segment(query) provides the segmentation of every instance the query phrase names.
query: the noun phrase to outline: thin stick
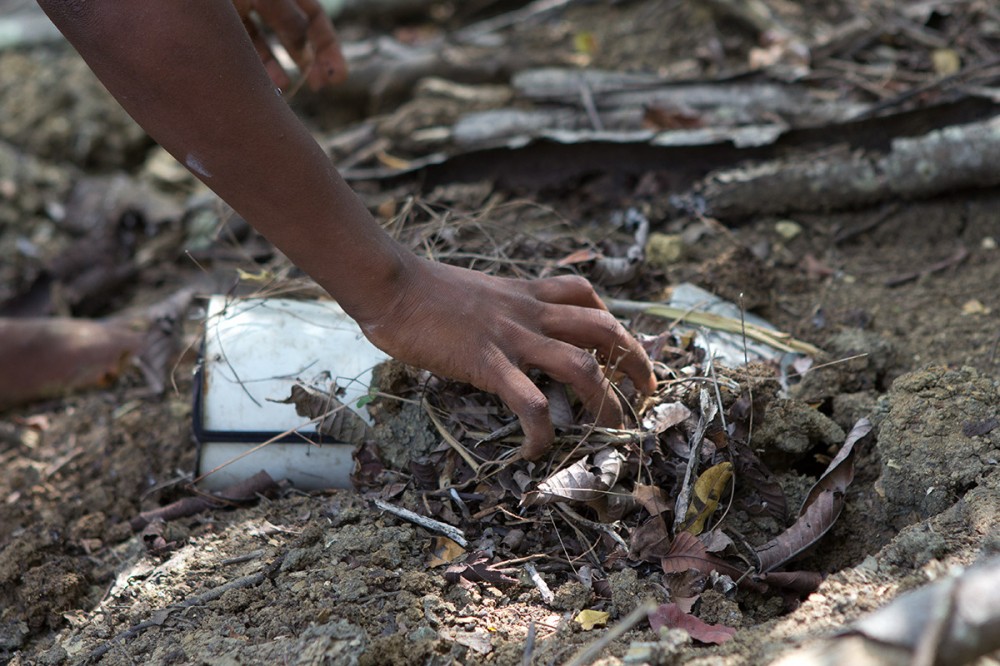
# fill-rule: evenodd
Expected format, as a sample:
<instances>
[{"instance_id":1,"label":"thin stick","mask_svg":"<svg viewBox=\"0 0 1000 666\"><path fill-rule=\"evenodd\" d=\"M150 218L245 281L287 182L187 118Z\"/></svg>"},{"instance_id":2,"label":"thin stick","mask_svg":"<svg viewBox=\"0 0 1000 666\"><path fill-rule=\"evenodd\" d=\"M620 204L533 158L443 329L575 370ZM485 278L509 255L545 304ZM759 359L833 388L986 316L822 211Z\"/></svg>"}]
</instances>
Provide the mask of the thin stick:
<instances>
[{"instance_id":1,"label":"thin stick","mask_svg":"<svg viewBox=\"0 0 1000 666\"><path fill-rule=\"evenodd\" d=\"M655 602L647 600L637 607L615 626L598 639L579 652L568 662L563 666L584 666L593 662L601 652L612 642L619 638L648 616L657 606Z\"/></svg>"},{"instance_id":2,"label":"thin stick","mask_svg":"<svg viewBox=\"0 0 1000 666\"><path fill-rule=\"evenodd\" d=\"M433 408L425 400L423 404L426 412L437 430L448 445L459 454L462 458L478 476L480 464L475 461L472 456L460 442L445 428L443 424L434 412Z\"/></svg>"},{"instance_id":3,"label":"thin stick","mask_svg":"<svg viewBox=\"0 0 1000 666\"><path fill-rule=\"evenodd\" d=\"M575 520L585 526L595 530L606 534L627 552L629 547L622 537L609 525L592 521L580 515L567 505L561 502L556 504L556 507L569 518Z\"/></svg>"},{"instance_id":4,"label":"thin stick","mask_svg":"<svg viewBox=\"0 0 1000 666\"><path fill-rule=\"evenodd\" d=\"M606 298L605 302L613 314L627 316L642 314L685 322L693 326L703 326L711 329L734 333L739 333L744 330L747 337L785 352L815 355L821 351L812 344L796 339L787 333L771 330L749 323L742 325L739 320L711 313L699 312L658 303L632 301L620 299Z\"/></svg>"},{"instance_id":5,"label":"thin stick","mask_svg":"<svg viewBox=\"0 0 1000 666\"><path fill-rule=\"evenodd\" d=\"M423 516L404 508L395 506L378 499L373 501L377 507L402 519L413 523L432 531L440 533L454 541L463 547L468 547L468 542L463 533L459 529L445 523Z\"/></svg>"},{"instance_id":6,"label":"thin stick","mask_svg":"<svg viewBox=\"0 0 1000 666\"><path fill-rule=\"evenodd\" d=\"M539 573L534 565L530 561L523 566L525 570L538 590L544 603L551 605L554 600L554 594Z\"/></svg>"}]
</instances>

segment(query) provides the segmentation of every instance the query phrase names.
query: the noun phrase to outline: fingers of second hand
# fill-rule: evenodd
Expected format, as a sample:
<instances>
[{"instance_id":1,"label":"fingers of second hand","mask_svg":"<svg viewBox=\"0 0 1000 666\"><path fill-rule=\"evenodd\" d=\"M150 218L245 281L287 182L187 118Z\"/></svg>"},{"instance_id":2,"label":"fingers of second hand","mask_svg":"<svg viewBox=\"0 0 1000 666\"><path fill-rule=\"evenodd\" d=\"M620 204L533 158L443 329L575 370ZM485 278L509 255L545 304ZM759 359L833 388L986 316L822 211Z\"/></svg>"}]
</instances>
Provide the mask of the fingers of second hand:
<instances>
[{"instance_id":1,"label":"fingers of second hand","mask_svg":"<svg viewBox=\"0 0 1000 666\"><path fill-rule=\"evenodd\" d=\"M316 77L326 82L335 83L343 81L347 75L347 65L341 49L339 39L333 24L317 0L296 0L301 11L305 14L308 23L307 32L308 40L315 50L317 63L321 68Z\"/></svg>"},{"instance_id":2,"label":"fingers of second hand","mask_svg":"<svg viewBox=\"0 0 1000 666\"><path fill-rule=\"evenodd\" d=\"M281 43L298 63L301 54L307 43L308 18L294 0L268 0L261 2L257 2L255 8L261 19L277 36Z\"/></svg>"},{"instance_id":3,"label":"fingers of second hand","mask_svg":"<svg viewBox=\"0 0 1000 666\"><path fill-rule=\"evenodd\" d=\"M259 57L273 83L283 90L287 88L291 82L287 74L275 56L265 38L251 18L247 17L243 21L244 26Z\"/></svg>"}]
</instances>

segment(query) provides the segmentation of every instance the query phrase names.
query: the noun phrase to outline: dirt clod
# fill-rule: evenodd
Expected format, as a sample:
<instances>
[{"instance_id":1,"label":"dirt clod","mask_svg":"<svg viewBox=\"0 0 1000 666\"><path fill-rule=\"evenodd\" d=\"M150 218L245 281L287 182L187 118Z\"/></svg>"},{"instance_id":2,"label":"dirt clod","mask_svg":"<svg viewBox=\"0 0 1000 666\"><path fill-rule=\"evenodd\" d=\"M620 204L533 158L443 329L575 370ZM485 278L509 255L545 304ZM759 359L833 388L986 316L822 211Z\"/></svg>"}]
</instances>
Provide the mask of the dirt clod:
<instances>
[{"instance_id":1,"label":"dirt clod","mask_svg":"<svg viewBox=\"0 0 1000 666\"><path fill-rule=\"evenodd\" d=\"M981 436L969 437L963 431L963 424L983 421L995 415L999 397L994 381L967 367L956 370L943 367L933 367L910 373L897 379L889 393L890 409L879 430L877 447L881 464L880 491L884 496L890 518L901 525L935 515L955 503L987 473L991 473L1000 461L1000 432L994 431Z\"/></svg>"}]
</instances>

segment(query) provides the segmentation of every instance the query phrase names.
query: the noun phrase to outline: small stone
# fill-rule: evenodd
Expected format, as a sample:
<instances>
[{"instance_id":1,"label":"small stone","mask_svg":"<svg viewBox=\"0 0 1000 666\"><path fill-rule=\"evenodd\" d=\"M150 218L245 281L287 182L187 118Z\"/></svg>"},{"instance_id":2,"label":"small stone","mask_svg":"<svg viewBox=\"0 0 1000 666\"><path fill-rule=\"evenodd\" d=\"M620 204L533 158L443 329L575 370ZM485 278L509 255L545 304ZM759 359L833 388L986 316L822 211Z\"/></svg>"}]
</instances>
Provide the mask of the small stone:
<instances>
[{"instance_id":1,"label":"small stone","mask_svg":"<svg viewBox=\"0 0 1000 666\"><path fill-rule=\"evenodd\" d=\"M674 234L652 233L647 241L646 250L646 260L648 264L658 269L665 270L680 261L684 254L685 246L682 235Z\"/></svg>"},{"instance_id":2,"label":"small stone","mask_svg":"<svg viewBox=\"0 0 1000 666\"><path fill-rule=\"evenodd\" d=\"M803 229L799 223L791 220L782 220L775 223L774 228L777 234L782 237L785 241L789 241L800 235Z\"/></svg>"},{"instance_id":3,"label":"small stone","mask_svg":"<svg viewBox=\"0 0 1000 666\"><path fill-rule=\"evenodd\" d=\"M963 304L961 310L963 316L976 315L990 315L991 309L983 304L979 299L970 299Z\"/></svg>"}]
</instances>

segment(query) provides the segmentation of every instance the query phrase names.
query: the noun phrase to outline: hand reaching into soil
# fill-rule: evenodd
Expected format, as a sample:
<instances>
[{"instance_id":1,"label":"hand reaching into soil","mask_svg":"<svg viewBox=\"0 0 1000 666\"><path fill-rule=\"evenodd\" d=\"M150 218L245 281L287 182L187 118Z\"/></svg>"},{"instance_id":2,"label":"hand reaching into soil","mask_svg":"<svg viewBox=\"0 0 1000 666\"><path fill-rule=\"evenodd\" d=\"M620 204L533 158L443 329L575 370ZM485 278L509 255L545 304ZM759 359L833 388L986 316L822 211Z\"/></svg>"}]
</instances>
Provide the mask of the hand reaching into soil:
<instances>
[{"instance_id":1,"label":"hand reaching into soil","mask_svg":"<svg viewBox=\"0 0 1000 666\"><path fill-rule=\"evenodd\" d=\"M536 458L552 440L553 430L544 397L524 373L533 367L571 385L595 418L603 425L621 425L622 410L590 348L626 372L640 390L650 391L656 386L646 354L605 309L589 284L578 278L556 278L534 282L502 279L419 259L386 234L336 171L330 160L274 88L238 14L228 0L173 0L169 2L118 3L105 0L82 2L38 1L115 97L148 133L322 286L360 323L374 343L402 360L498 393L521 419L526 435L524 455ZM256 9L296 49L305 28L306 43L329 57L330 35L318 27L315 0L257 0ZM307 22L292 17L298 6Z\"/></svg>"},{"instance_id":2,"label":"hand reaching into soil","mask_svg":"<svg viewBox=\"0 0 1000 666\"><path fill-rule=\"evenodd\" d=\"M371 341L395 358L474 385L499 396L518 415L525 437L521 453L530 460L540 456L553 439L554 431L545 396L526 374L529 368L540 370L571 387L600 426L623 427L623 409L596 357L584 350L594 348L607 365L625 372L639 389L648 394L656 388L651 365L645 352L606 309L586 279L569 276L533 281L499 278L469 270L414 258L394 301L379 316L359 322Z\"/></svg>"},{"instance_id":3,"label":"hand reaching into soil","mask_svg":"<svg viewBox=\"0 0 1000 666\"><path fill-rule=\"evenodd\" d=\"M290 79L278 61L254 18L254 14L276 34L282 45L292 57L312 90L318 90L327 85L333 85L346 81L348 70L334 27L317 0L232 0L254 46L272 81L284 91L291 85Z\"/></svg>"}]
</instances>

